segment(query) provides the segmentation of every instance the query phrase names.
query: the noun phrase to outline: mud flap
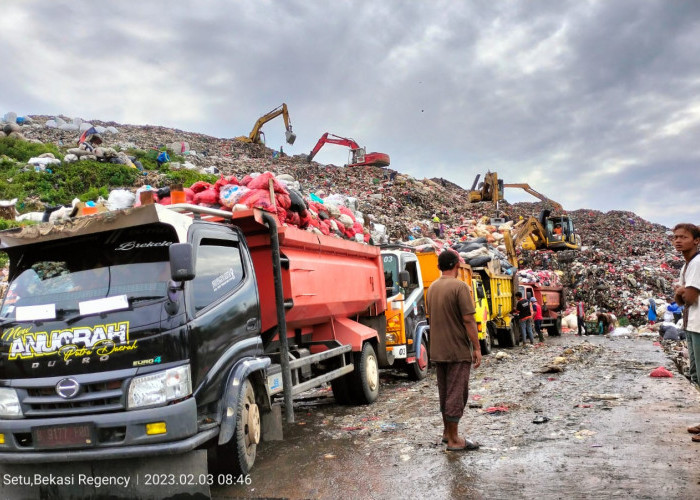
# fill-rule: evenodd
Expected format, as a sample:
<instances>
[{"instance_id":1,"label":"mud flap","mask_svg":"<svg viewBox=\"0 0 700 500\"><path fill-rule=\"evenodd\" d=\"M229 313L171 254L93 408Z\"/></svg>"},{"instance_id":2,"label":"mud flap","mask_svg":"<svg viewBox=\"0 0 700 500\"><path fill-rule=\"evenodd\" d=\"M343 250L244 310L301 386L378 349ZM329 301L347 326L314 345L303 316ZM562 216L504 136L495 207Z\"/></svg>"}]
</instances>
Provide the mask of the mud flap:
<instances>
[{"instance_id":1,"label":"mud flap","mask_svg":"<svg viewBox=\"0 0 700 500\"><path fill-rule=\"evenodd\" d=\"M206 450L195 450L185 454L179 455L111 460L82 461L66 463L13 465L4 464L0 466L0 475L4 480L1 490L3 499L56 499L73 498L158 499L179 496L190 498L210 498Z\"/></svg>"},{"instance_id":2,"label":"mud flap","mask_svg":"<svg viewBox=\"0 0 700 500\"><path fill-rule=\"evenodd\" d=\"M221 424L218 442L220 445L228 443L234 435L236 424L236 410L243 382L254 372L264 370L270 366L271 362L270 358L265 357L263 358L248 358L236 364L230 373L222 400L223 404L220 408L220 412L222 416ZM268 402L267 406L269 406L269 397L267 391L266 377L263 373L262 381L266 391L264 396L268 397Z\"/></svg>"}]
</instances>

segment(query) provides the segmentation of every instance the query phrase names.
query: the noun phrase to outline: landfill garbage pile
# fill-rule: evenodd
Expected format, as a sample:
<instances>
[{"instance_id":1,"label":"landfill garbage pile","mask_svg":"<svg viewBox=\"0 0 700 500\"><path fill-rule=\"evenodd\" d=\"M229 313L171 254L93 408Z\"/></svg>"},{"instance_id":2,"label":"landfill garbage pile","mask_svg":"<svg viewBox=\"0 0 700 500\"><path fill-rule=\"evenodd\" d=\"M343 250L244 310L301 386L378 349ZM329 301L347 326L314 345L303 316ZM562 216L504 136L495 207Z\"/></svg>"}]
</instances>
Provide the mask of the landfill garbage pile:
<instances>
[{"instance_id":1,"label":"landfill garbage pile","mask_svg":"<svg viewBox=\"0 0 700 500\"><path fill-rule=\"evenodd\" d=\"M505 272L514 271L505 257L502 235L512 224L496 227L489 223L489 218L498 215L515 222L521 217L537 216L544 207L542 203L500 203L498 214L492 202L468 203L468 190L444 179L418 179L391 169L367 166L352 168L308 162L305 154L290 156L267 147L157 126L138 126L60 116L40 116L20 117L9 113L3 118L14 122L7 130L26 140L54 144L63 148L76 145L79 134L91 127L104 133L105 149L110 153L128 149L159 150L164 146L187 159L180 164L172 163L169 168L187 168L210 173L220 173L223 179L244 179L251 174L269 172L277 179L284 178L304 199L311 220L302 222L299 210L290 212L299 216L298 225L322 232L326 230L365 241L369 232L374 244L392 241L423 242L439 249L452 245L468 262L480 257L498 261ZM661 303L671 295L682 261L673 248L666 234L668 228L648 222L629 212L613 211L605 213L591 210L568 211L584 244L571 262L563 262L551 251L518 251L519 268L534 271L560 271L562 284L571 291L566 296L584 301L589 309L595 307L629 319L635 325L645 324L645 303L650 296ZM147 186L165 187L166 183L162 173L154 171L140 177L135 186L123 186L132 189ZM346 213L323 214L320 207L327 198ZM229 186L219 204L235 203L238 189ZM298 223L286 208L277 215L287 223ZM335 219L337 229L320 222ZM435 218L443 225L442 231L435 231ZM341 214L350 218L339 225ZM283 196L281 206L288 203Z\"/></svg>"}]
</instances>

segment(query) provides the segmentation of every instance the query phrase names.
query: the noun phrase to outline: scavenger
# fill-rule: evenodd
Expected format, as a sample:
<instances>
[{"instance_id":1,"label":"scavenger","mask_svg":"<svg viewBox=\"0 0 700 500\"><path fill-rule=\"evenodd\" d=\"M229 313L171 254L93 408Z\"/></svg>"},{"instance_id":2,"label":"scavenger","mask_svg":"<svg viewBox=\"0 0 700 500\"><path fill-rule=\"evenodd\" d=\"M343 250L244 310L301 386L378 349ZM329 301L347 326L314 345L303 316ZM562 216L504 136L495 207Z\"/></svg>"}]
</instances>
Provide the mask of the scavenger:
<instances>
[{"instance_id":1,"label":"scavenger","mask_svg":"<svg viewBox=\"0 0 700 500\"><path fill-rule=\"evenodd\" d=\"M458 425L463 414L468 398L470 372L481 365L481 353L475 316L475 308L468 284L457 279L459 259L458 254L451 250L444 250L438 257L438 267L443 275L431 284L428 290L426 304L430 319L431 336L430 347L430 358L436 367L439 398L444 427L442 441L447 444L447 451L467 451L479 449L480 444L458 436Z\"/></svg>"},{"instance_id":2,"label":"scavenger","mask_svg":"<svg viewBox=\"0 0 700 500\"><path fill-rule=\"evenodd\" d=\"M685 331L688 347L688 352L690 363L690 377L692 383L698 384L697 366L700 361L700 309L698 305L698 297L700 290L700 259L696 258L698 254L698 247L700 243L700 228L691 223L682 223L676 225L673 230L673 242L675 249L683 255L685 262L680 275L680 285L675 291L675 299L678 304L684 306L682 327ZM687 429L695 436L691 439L695 442L700 442L700 424Z\"/></svg>"}]
</instances>

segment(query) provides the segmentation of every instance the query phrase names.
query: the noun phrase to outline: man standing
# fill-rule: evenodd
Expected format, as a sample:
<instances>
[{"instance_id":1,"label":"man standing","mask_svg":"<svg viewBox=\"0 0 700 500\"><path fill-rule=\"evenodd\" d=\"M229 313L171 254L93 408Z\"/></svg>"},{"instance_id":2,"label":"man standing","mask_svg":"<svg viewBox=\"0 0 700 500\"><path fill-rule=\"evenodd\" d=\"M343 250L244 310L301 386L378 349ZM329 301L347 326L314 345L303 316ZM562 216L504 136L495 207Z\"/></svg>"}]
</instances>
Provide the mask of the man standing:
<instances>
[{"instance_id":1,"label":"man standing","mask_svg":"<svg viewBox=\"0 0 700 500\"><path fill-rule=\"evenodd\" d=\"M690 365L690 377L692 383L698 384L698 378L697 367L700 362L700 308L698 304L698 296L700 292L700 258L696 258L698 254L698 247L700 243L700 228L692 224L682 223L675 226L673 230L673 241L675 249L683 254L685 264L681 270L680 285L675 291L675 299L678 304L684 306L683 319L683 329L686 335ZM689 433L695 434L692 439L695 442L700 442L700 425L687 428Z\"/></svg>"},{"instance_id":2,"label":"man standing","mask_svg":"<svg viewBox=\"0 0 700 500\"><path fill-rule=\"evenodd\" d=\"M584 302L581 300L576 303L577 319L577 325L578 331L577 336L581 336L583 331L587 336L589 334L585 330L585 307Z\"/></svg>"},{"instance_id":3,"label":"man standing","mask_svg":"<svg viewBox=\"0 0 700 500\"><path fill-rule=\"evenodd\" d=\"M534 328L540 342L544 342L544 337L541 326L543 318L542 309L540 305L538 304L537 300L534 296L530 299L531 307L533 314Z\"/></svg>"},{"instance_id":4,"label":"man standing","mask_svg":"<svg viewBox=\"0 0 700 500\"><path fill-rule=\"evenodd\" d=\"M443 440L447 445L447 451L466 451L479 449L479 444L459 436L458 426L468 399L469 379L471 369L480 367L481 355L476 322L474 317L475 309L468 284L457 279L459 259L458 254L451 250L445 250L438 256L438 267L443 275L428 288L426 303L430 321L430 357L436 368L440 407L443 419Z\"/></svg>"},{"instance_id":5,"label":"man standing","mask_svg":"<svg viewBox=\"0 0 700 500\"><path fill-rule=\"evenodd\" d=\"M516 299L517 299L515 311L517 314L524 347L528 335L531 343L534 344L534 337L531 320L532 316L532 310L530 305L530 301L522 296L522 294L519 290L516 294Z\"/></svg>"}]
</instances>

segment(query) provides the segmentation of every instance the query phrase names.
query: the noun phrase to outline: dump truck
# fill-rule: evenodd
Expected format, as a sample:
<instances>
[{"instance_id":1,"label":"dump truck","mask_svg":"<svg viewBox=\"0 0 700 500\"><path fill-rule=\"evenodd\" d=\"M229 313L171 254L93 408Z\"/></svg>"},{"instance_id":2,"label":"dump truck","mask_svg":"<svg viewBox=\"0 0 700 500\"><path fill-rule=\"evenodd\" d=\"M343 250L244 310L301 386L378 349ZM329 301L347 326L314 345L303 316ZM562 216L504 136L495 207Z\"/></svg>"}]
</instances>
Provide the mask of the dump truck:
<instances>
[{"instance_id":1,"label":"dump truck","mask_svg":"<svg viewBox=\"0 0 700 500\"><path fill-rule=\"evenodd\" d=\"M416 251L411 246L396 244L382 245L382 255L387 293L386 323L386 359L380 358L380 366L385 367L403 367L412 379L419 380L427 376L429 365L429 339L430 333L425 304L427 291L432 282L439 278L441 274L437 266L437 253L432 250ZM458 279L467 283L470 287L476 308L475 314L482 353L487 354L491 352L492 341L486 328L488 314L485 294L480 282L474 279L470 266L466 264L460 264Z\"/></svg>"},{"instance_id":2,"label":"dump truck","mask_svg":"<svg viewBox=\"0 0 700 500\"><path fill-rule=\"evenodd\" d=\"M488 354L491 352L493 340L490 335L487 326L489 311L484 288L476 277L471 266L465 263L460 263L459 266L457 279L463 281L469 285L472 297L475 307L475 319L477 326L479 340L482 354ZM417 252L418 258L423 275L423 280L424 290L426 294L428 289L432 283L440 277L441 273L438 268L438 254L432 250Z\"/></svg>"},{"instance_id":3,"label":"dump truck","mask_svg":"<svg viewBox=\"0 0 700 500\"><path fill-rule=\"evenodd\" d=\"M512 319L511 312L515 305L515 292L518 288L517 273L511 274L504 273L494 261L490 261L486 266L473 268L474 275L477 282L477 289L483 288L488 308L486 327L490 339L496 339L500 347L515 347L518 336L515 323Z\"/></svg>"},{"instance_id":4,"label":"dump truck","mask_svg":"<svg viewBox=\"0 0 700 500\"><path fill-rule=\"evenodd\" d=\"M519 283L519 290L525 298L529 300L534 296L542 309L542 328L547 330L549 336L561 336L562 316L566 306L566 302L564 292L564 287L560 285L553 285L547 286L537 283Z\"/></svg>"},{"instance_id":5,"label":"dump truck","mask_svg":"<svg viewBox=\"0 0 700 500\"><path fill-rule=\"evenodd\" d=\"M254 465L257 445L270 429L281 433L283 408L287 422L293 421L292 397L296 394L330 382L337 401L365 405L375 401L379 390L377 348L384 344L386 296L379 248L279 225L274 215L255 209L233 212L183 204L170 206L150 205L0 232L0 248L9 255L9 287L0 311L0 464L28 464L148 458L207 450L219 469L231 474L246 474Z\"/></svg>"}]
</instances>

